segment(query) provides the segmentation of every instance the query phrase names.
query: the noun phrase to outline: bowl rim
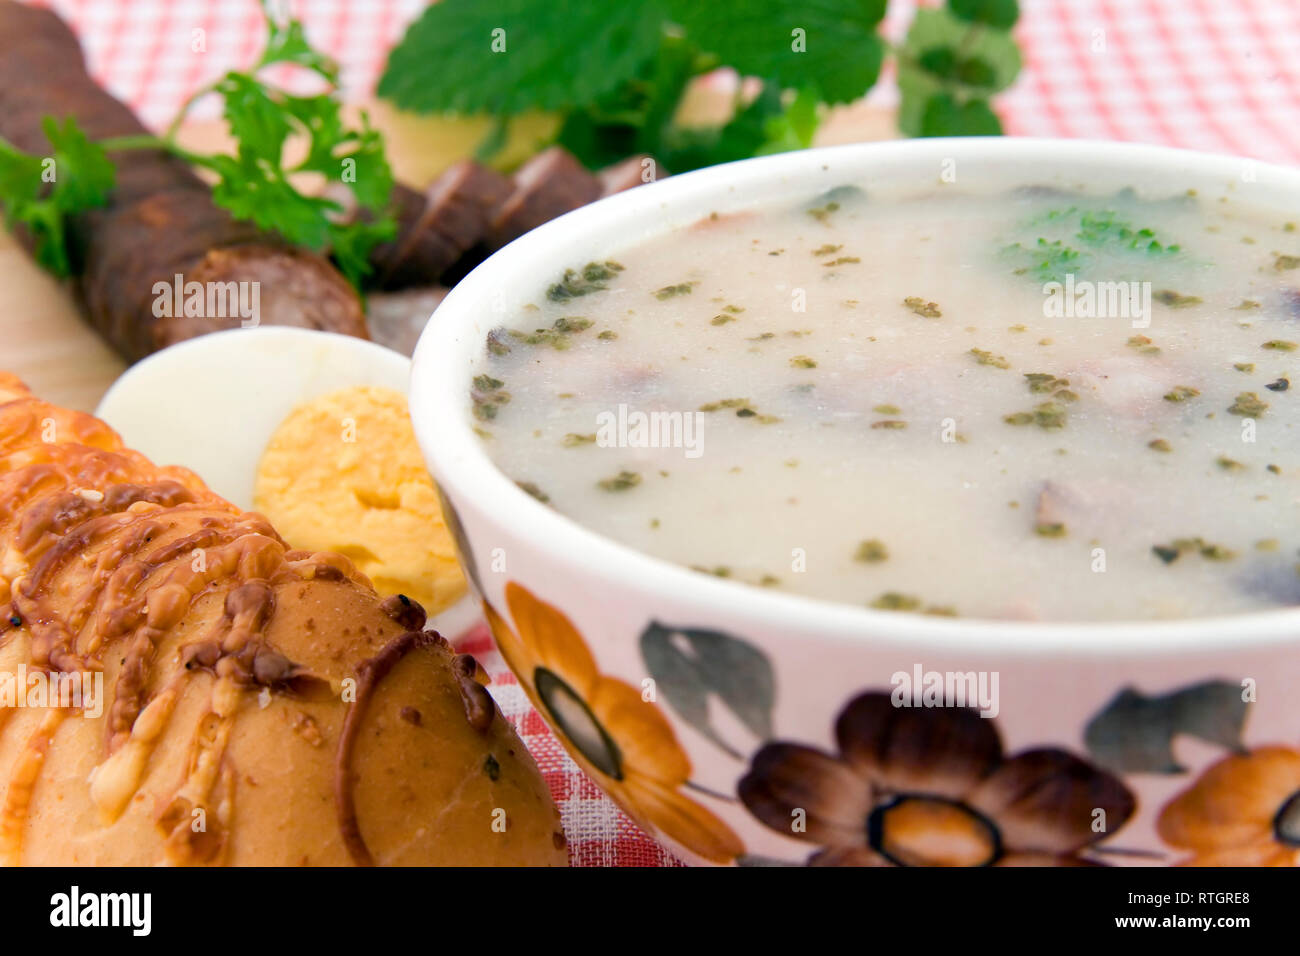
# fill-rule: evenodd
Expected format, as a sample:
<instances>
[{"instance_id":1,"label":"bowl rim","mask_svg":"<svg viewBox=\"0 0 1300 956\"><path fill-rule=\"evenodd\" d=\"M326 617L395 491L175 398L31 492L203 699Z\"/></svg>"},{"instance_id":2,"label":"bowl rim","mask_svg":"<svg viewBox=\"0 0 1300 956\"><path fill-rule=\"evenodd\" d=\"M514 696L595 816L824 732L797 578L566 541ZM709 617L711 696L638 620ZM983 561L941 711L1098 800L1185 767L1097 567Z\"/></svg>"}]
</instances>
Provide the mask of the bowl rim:
<instances>
[{"instance_id":1,"label":"bowl rim","mask_svg":"<svg viewBox=\"0 0 1300 956\"><path fill-rule=\"evenodd\" d=\"M1229 637L1234 651L1247 651L1300 640L1300 607L1171 620L1028 621L912 615L774 591L704 575L599 534L532 498L495 466L475 434L465 411L471 349L482 346L482 338L468 333L507 276L527 273L541 261L557 274L576 257L560 253L578 237L605 234L642 216L685 208L693 212L684 222L725 205L718 193L802 176L805 196L819 166L938 161L1054 163L1081 171L1103 165L1136 175L1144 171L1169 173L1174 182L1214 176L1300 191L1300 171L1235 156L1123 142L1069 139L971 137L888 141L824 147L748 159L683 174L610 196L554 219L497 251L457 284L437 308L418 341L411 365L410 408L416 435L434 478L450 497L489 500L505 513L510 533L540 553L559 552L585 576L631 578L640 592L672 594L720 620L741 613L796 632L812 631L856 647L877 639L955 651L1094 659L1100 656L1157 656L1224 649ZM1241 174L1248 164L1254 175L1249 181Z\"/></svg>"}]
</instances>

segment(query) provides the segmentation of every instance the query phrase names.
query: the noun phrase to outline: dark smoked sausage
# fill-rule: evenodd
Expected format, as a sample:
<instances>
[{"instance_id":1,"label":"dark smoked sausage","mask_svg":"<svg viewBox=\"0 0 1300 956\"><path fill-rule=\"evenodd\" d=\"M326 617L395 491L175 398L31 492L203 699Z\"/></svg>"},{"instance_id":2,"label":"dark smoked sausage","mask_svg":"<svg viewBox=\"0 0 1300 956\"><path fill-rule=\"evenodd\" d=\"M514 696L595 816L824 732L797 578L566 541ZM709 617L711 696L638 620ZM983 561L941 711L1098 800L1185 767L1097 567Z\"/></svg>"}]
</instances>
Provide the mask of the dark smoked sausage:
<instances>
[{"instance_id":1,"label":"dark smoked sausage","mask_svg":"<svg viewBox=\"0 0 1300 956\"><path fill-rule=\"evenodd\" d=\"M440 277L468 251L483 239L489 231L493 214L509 196L513 188L510 180L493 170L466 159L455 164L441 174L423 195L401 186L395 192L399 231L394 241L376 247L370 261L376 270L377 284L382 288L400 288L425 285Z\"/></svg>"},{"instance_id":2,"label":"dark smoked sausage","mask_svg":"<svg viewBox=\"0 0 1300 956\"><path fill-rule=\"evenodd\" d=\"M126 358L133 361L173 343L205 333L250 323L238 314L191 316L155 316L156 283L173 284L178 274L184 283L258 283L258 323L314 328L368 337L361 302L349 283L324 257L289 245L247 223L237 222L212 202L210 190L183 161L158 152L135 151L113 155L118 180L108 206L80 216L70 225L71 253L79 293L91 324ZM42 117L73 118L92 140L147 132L132 112L95 83L88 74L76 36L54 13L7 0L0 0L0 135L24 151L46 155L50 147L41 128Z\"/></svg>"}]
</instances>

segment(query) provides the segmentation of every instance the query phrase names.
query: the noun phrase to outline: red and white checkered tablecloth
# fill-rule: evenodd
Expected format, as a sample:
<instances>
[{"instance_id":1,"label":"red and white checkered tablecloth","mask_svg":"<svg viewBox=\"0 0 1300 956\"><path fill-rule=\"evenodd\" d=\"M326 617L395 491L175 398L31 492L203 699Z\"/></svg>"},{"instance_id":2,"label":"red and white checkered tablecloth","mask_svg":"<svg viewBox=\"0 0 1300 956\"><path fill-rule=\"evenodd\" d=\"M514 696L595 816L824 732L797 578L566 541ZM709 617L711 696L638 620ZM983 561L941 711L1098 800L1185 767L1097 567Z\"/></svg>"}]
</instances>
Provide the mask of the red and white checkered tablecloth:
<instances>
[{"instance_id":1,"label":"red and white checkered tablecloth","mask_svg":"<svg viewBox=\"0 0 1300 956\"><path fill-rule=\"evenodd\" d=\"M1021 0L1022 15L1016 31L1026 64L1018 82L995 103L1009 134L1130 140L1233 154L1279 163L1300 163L1300 0ZM259 50L263 34L257 0L44 0L75 26L86 49L92 73L152 126L163 127L189 92L230 68L248 64ZM495 696L537 760L561 810L575 865L672 865L675 861L620 812L566 756L494 649L485 628L462 640L462 649L478 656L493 676ZM361 94L373 89L390 47L425 6L425 0L294 0L292 5L316 45L329 51L342 64L344 90ZM911 20L915 0L890 0L884 34L900 39ZM872 101L890 105L897 97L888 77L870 93ZM194 52L200 29L203 51Z\"/></svg>"}]
</instances>

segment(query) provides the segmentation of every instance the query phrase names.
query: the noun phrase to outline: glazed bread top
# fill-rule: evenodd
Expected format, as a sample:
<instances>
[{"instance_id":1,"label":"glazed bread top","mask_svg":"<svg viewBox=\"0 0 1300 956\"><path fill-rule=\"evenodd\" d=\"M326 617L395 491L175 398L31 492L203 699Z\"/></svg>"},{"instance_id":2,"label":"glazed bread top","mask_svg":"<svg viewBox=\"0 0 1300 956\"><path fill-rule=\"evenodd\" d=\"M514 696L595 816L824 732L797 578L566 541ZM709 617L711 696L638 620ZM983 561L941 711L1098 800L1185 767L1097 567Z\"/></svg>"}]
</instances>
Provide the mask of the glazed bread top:
<instances>
[{"instance_id":1,"label":"glazed bread top","mask_svg":"<svg viewBox=\"0 0 1300 956\"><path fill-rule=\"evenodd\" d=\"M161 467L127 448L104 422L37 400L17 379L0 372L0 611L0 675L80 675L89 687L102 678L100 705L28 706L0 701L0 851L2 862L57 864L564 864L566 855L557 812L534 763L485 690L480 669L424 626L421 606L400 596L381 601L367 580L342 556L291 550L259 514L240 512L183 468Z\"/></svg>"}]
</instances>

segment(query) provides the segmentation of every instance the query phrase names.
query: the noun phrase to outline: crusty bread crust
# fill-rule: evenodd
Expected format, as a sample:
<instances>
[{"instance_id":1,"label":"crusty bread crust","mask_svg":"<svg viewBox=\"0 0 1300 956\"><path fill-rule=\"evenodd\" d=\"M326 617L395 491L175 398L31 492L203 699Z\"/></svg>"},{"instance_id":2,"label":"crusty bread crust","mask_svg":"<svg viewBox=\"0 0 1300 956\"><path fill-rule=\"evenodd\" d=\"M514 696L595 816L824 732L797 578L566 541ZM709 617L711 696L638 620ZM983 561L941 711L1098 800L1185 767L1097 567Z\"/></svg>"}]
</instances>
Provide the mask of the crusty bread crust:
<instances>
[{"instance_id":1,"label":"crusty bread crust","mask_svg":"<svg viewBox=\"0 0 1300 956\"><path fill-rule=\"evenodd\" d=\"M0 611L0 672L102 672L105 701L97 718L76 707L0 707L0 862L32 864L233 864L564 865L566 854L557 811L533 761L485 692L477 666L423 627L423 611L406 599L380 600L367 580L343 557L290 550L260 515L243 512L214 494L186 469L160 467L128 449L102 421L38 401L13 377L0 372Z\"/></svg>"}]
</instances>

